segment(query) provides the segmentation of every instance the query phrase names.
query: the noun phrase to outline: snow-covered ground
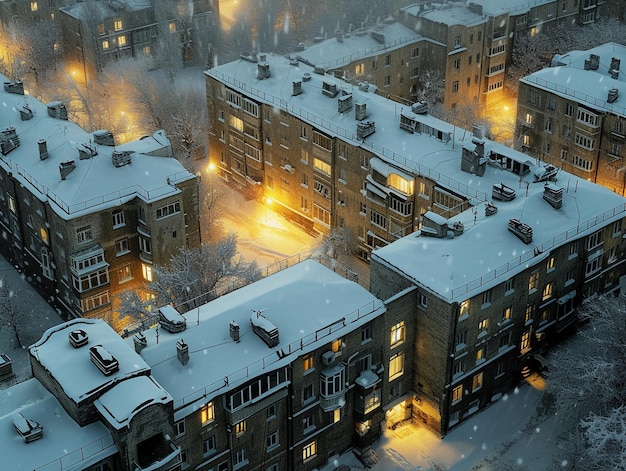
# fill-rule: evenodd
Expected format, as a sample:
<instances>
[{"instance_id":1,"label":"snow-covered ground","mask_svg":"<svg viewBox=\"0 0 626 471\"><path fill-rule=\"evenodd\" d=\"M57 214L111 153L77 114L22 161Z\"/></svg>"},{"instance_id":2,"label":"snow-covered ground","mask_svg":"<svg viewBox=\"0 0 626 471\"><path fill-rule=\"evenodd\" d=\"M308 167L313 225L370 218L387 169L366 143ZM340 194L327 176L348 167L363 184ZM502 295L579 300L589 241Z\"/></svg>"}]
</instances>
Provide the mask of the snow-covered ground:
<instances>
[{"instance_id":1,"label":"snow-covered ground","mask_svg":"<svg viewBox=\"0 0 626 471\"><path fill-rule=\"evenodd\" d=\"M558 452L556 437L559 431L557 417L542 413L541 401L542 391L536 387L541 387L541 380L539 384L523 383L488 408L465 421L442 439L422 427L411 424L403 425L393 430L388 429L373 447L379 461L369 469L375 471L461 471L546 470ZM351 451L332 460L322 471L332 471L341 465L348 465L352 471L366 469Z\"/></svg>"}]
</instances>

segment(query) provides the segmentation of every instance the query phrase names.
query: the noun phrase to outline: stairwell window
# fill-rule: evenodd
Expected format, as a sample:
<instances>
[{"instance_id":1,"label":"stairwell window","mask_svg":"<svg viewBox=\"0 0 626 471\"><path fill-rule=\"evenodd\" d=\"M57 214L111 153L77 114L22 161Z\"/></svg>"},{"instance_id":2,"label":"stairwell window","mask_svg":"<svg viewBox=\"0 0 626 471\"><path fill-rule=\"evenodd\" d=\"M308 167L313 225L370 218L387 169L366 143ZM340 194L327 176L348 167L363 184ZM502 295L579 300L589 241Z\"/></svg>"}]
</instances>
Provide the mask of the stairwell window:
<instances>
[{"instance_id":1,"label":"stairwell window","mask_svg":"<svg viewBox=\"0 0 626 471\"><path fill-rule=\"evenodd\" d=\"M180 212L181 208L180 201L176 201L161 207L156 210L156 219L162 219L169 216Z\"/></svg>"},{"instance_id":2,"label":"stairwell window","mask_svg":"<svg viewBox=\"0 0 626 471\"><path fill-rule=\"evenodd\" d=\"M392 348L397 346L403 343L405 339L405 321L402 321L391 327L390 344Z\"/></svg>"},{"instance_id":3,"label":"stairwell window","mask_svg":"<svg viewBox=\"0 0 626 471\"><path fill-rule=\"evenodd\" d=\"M215 410L213 402L210 402L201 407L201 421L203 426L209 424L215 420Z\"/></svg>"},{"instance_id":4,"label":"stairwell window","mask_svg":"<svg viewBox=\"0 0 626 471\"><path fill-rule=\"evenodd\" d=\"M403 375L404 371L404 354L405 353L401 352L394 355L390 358L389 365L389 382Z\"/></svg>"},{"instance_id":5,"label":"stairwell window","mask_svg":"<svg viewBox=\"0 0 626 471\"><path fill-rule=\"evenodd\" d=\"M305 463L315 457L317 452L316 441L313 441L303 447L302 458Z\"/></svg>"}]
</instances>

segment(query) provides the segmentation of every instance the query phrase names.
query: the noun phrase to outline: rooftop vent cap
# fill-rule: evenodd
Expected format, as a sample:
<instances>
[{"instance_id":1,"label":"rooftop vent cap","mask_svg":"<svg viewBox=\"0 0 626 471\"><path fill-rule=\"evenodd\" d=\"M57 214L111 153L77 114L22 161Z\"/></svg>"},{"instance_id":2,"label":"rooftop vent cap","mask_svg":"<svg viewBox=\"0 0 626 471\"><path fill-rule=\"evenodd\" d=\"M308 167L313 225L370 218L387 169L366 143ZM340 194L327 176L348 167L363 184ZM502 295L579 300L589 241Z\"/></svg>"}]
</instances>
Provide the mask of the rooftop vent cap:
<instances>
[{"instance_id":1,"label":"rooftop vent cap","mask_svg":"<svg viewBox=\"0 0 626 471\"><path fill-rule=\"evenodd\" d=\"M292 83L293 85L292 96L296 96L301 94L303 90L302 89L302 81L293 81Z\"/></svg>"},{"instance_id":2,"label":"rooftop vent cap","mask_svg":"<svg viewBox=\"0 0 626 471\"><path fill-rule=\"evenodd\" d=\"M68 160L70 161L65 161L60 163L59 165L60 175L62 180L66 180L67 176L75 169L76 165L74 160Z\"/></svg>"},{"instance_id":3,"label":"rooftop vent cap","mask_svg":"<svg viewBox=\"0 0 626 471\"><path fill-rule=\"evenodd\" d=\"M1 131L0 136L0 150L3 155L7 155L11 151L18 147L20 144L20 139L16 131L15 127L7 127Z\"/></svg>"},{"instance_id":4,"label":"rooftop vent cap","mask_svg":"<svg viewBox=\"0 0 626 471\"><path fill-rule=\"evenodd\" d=\"M311 79L311 74L308 72L307 72L303 74L302 81L305 82L310 81Z\"/></svg>"},{"instance_id":5,"label":"rooftop vent cap","mask_svg":"<svg viewBox=\"0 0 626 471\"><path fill-rule=\"evenodd\" d=\"M167 331L173 333L183 332L186 328L186 319L172 306L167 305L159 308L158 312L159 322L162 328Z\"/></svg>"},{"instance_id":6,"label":"rooftop vent cap","mask_svg":"<svg viewBox=\"0 0 626 471\"><path fill-rule=\"evenodd\" d=\"M143 333L141 332L140 332L133 336L133 340L135 352L139 354L146 346L147 348L147 339Z\"/></svg>"},{"instance_id":7,"label":"rooftop vent cap","mask_svg":"<svg viewBox=\"0 0 626 471\"><path fill-rule=\"evenodd\" d=\"M26 121L31 119L33 117L33 113L28 104L25 104L20 106L18 104L17 108L20 114L20 118L22 121Z\"/></svg>"},{"instance_id":8,"label":"rooftop vent cap","mask_svg":"<svg viewBox=\"0 0 626 471\"><path fill-rule=\"evenodd\" d=\"M79 154L79 159L82 160L90 159L98 154L96 147L89 144L80 144L77 146Z\"/></svg>"},{"instance_id":9,"label":"rooftop vent cap","mask_svg":"<svg viewBox=\"0 0 626 471\"><path fill-rule=\"evenodd\" d=\"M110 131L106 130L99 130L94 132L93 131L94 142L99 145L111 146L115 146L114 137Z\"/></svg>"},{"instance_id":10,"label":"rooftop vent cap","mask_svg":"<svg viewBox=\"0 0 626 471\"><path fill-rule=\"evenodd\" d=\"M355 106L355 118L357 121L361 121L365 119L367 116L367 108L366 103L356 103Z\"/></svg>"},{"instance_id":11,"label":"rooftop vent cap","mask_svg":"<svg viewBox=\"0 0 626 471\"><path fill-rule=\"evenodd\" d=\"M619 94L619 90L616 88L611 88L608 92L608 94L607 99L608 103L614 103L618 98Z\"/></svg>"},{"instance_id":12,"label":"rooftop vent cap","mask_svg":"<svg viewBox=\"0 0 626 471\"><path fill-rule=\"evenodd\" d=\"M527 224L523 223L516 219L510 219L508 225L508 229L521 240L526 244L529 244L532 240L533 231L531 227Z\"/></svg>"},{"instance_id":13,"label":"rooftop vent cap","mask_svg":"<svg viewBox=\"0 0 626 471\"><path fill-rule=\"evenodd\" d=\"M24 95L24 91L23 82L18 80L19 81L5 81L4 84L4 88L5 92L22 95Z\"/></svg>"},{"instance_id":14,"label":"rooftop vent cap","mask_svg":"<svg viewBox=\"0 0 626 471\"><path fill-rule=\"evenodd\" d=\"M181 339L176 342L177 357L180 362L183 366L187 365L189 361L189 351L188 344L185 343L183 339Z\"/></svg>"},{"instance_id":15,"label":"rooftop vent cap","mask_svg":"<svg viewBox=\"0 0 626 471\"><path fill-rule=\"evenodd\" d=\"M250 322L252 326L254 333L258 336L270 347L274 347L278 345L279 341L279 334L278 330L274 324L261 314L265 310L254 310L253 308L250 318Z\"/></svg>"},{"instance_id":16,"label":"rooftop vent cap","mask_svg":"<svg viewBox=\"0 0 626 471\"><path fill-rule=\"evenodd\" d=\"M270 65L266 62L259 62L257 66L257 76L258 80L263 80L270 77L271 76L270 69ZM262 58L265 56L261 56Z\"/></svg>"},{"instance_id":17,"label":"rooftop vent cap","mask_svg":"<svg viewBox=\"0 0 626 471\"><path fill-rule=\"evenodd\" d=\"M516 193L514 189L502 183L498 184L494 184L492 188L492 198L497 200L504 201L511 201L516 198Z\"/></svg>"},{"instance_id":18,"label":"rooftop vent cap","mask_svg":"<svg viewBox=\"0 0 626 471\"><path fill-rule=\"evenodd\" d=\"M88 336L87 332L81 329L76 329L69 332L68 337L69 343L75 348L80 348L88 343Z\"/></svg>"},{"instance_id":19,"label":"rooftop vent cap","mask_svg":"<svg viewBox=\"0 0 626 471\"><path fill-rule=\"evenodd\" d=\"M90 359L105 376L109 376L119 370L119 364L116 358L112 355L109 352L106 348L101 345L96 345L89 348L90 355Z\"/></svg>"},{"instance_id":20,"label":"rooftop vent cap","mask_svg":"<svg viewBox=\"0 0 626 471\"><path fill-rule=\"evenodd\" d=\"M357 139L363 140L367 137L375 132L375 121L358 121L357 124Z\"/></svg>"},{"instance_id":21,"label":"rooftop vent cap","mask_svg":"<svg viewBox=\"0 0 626 471\"><path fill-rule=\"evenodd\" d=\"M322 66L315 66L314 69L314 73L321 75L324 75L326 72L326 68Z\"/></svg>"},{"instance_id":22,"label":"rooftop vent cap","mask_svg":"<svg viewBox=\"0 0 626 471\"><path fill-rule=\"evenodd\" d=\"M38 142L38 148L39 152L40 160L45 160L48 158L47 141L44 139L39 139Z\"/></svg>"},{"instance_id":23,"label":"rooftop vent cap","mask_svg":"<svg viewBox=\"0 0 626 471\"><path fill-rule=\"evenodd\" d=\"M21 413L15 413L12 418L13 423L14 427L19 435L23 438L24 442L29 443L38 439L43 436L43 427L38 423L36 421L25 418Z\"/></svg>"},{"instance_id":24,"label":"rooftop vent cap","mask_svg":"<svg viewBox=\"0 0 626 471\"><path fill-rule=\"evenodd\" d=\"M62 102L58 101L48 102L47 107L48 116L59 119L66 120L68 119L67 108Z\"/></svg>"}]
</instances>

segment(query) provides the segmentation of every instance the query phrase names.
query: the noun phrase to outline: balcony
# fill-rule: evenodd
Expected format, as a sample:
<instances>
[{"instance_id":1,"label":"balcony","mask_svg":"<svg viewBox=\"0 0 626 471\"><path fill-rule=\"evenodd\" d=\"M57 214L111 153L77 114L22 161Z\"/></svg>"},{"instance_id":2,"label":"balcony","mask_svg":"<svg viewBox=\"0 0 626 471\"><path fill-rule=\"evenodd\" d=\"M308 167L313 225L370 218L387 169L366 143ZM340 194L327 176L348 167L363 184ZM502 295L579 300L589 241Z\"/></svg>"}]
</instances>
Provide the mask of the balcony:
<instances>
[{"instance_id":1,"label":"balcony","mask_svg":"<svg viewBox=\"0 0 626 471\"><path fill-rule=\"evenodd\" d=\"M325 412L329 412L341 408L346 404L345 395L346 390L343 390L335 394L327 396L320 395L320 406Z\"/></svg>"},{"instance_id":2,"label":"balcony","mask_svg":"<svg viewBox=\"0 0 626 471\"><path fill-rule=\"evenodd\" d=\"M149 464L133 461L132 465L132 469L138 471L181 471L182 467L181 451L179 447L170 442L169 445L171 451L168 455Z\"/></svg>"}]
</instances>

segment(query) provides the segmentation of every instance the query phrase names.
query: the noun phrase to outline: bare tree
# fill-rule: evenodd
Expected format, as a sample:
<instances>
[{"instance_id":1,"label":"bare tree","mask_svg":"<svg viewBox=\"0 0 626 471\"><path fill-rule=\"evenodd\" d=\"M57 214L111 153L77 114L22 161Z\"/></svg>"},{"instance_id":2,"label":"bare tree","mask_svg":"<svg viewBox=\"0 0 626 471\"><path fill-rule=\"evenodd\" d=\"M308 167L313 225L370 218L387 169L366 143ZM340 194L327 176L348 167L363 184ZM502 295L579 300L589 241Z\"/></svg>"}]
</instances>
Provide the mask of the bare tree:
<instances>
[{"instance_id":1,"label":"bare tree","mask_svg":"<svg viewBox=\"0 0 626 471\"><path fill-rule=\"evenodd\" d=\"M176 73L182 68L183 62L183 53L180 28L184 32L187 20L185 17L185 10L179 13L177 7L180 4L164 0L157 0L154 4L155 15L157 23L158 37L154 57L157 64L160 67L166 72L169 81L172 85L175 81Z\"/></svg>"},{"instance_id":2,"label":"bare tree","mask_svg":"<svg viewBox=\"0 0 626 471\"><path fill-rule=\"evenodd\" d=\"M622 405L626 387L623 371L626 367L626 300L622 297L597 297L586 302L581 308L581 317L589 321L587 326L579 331L576 336L551 352L551 371L543 401L549 411L557 415L565 434L561 448L563 454L553 469L576 469L584 462L584 469L625 469L605 464L618 462L624 450L618 451L610 438L618 439L624 432L623 420L625 415ZM570 468L563 468L562 462L567 462ZM581 450L580 443L585 445Z\"/></svg>"},{"instance_id":3,"label":"bare tree","mask_svg":"<svg viewBox=\"0 0 626 471\"><path fill-rule=\"evenodd\" d=\"M204 89L195 89L186 87L176 89L173 93L173 100L170 112L165 114L165 120L164 127L172 141L176 154L182 154L186 160L190 159L195 152L201 152L204 157L204 150L208 144L206 140L206 129L208 128L206 98L206 94Z\"/></svg>"},{"instance_id":4,"label":"bare tree","mask_svg":"<svg viewBox=\"0 0 626 471\"><path fill-rule=\"evenodd\" d=\"M23 348L19 326L21 318L21 311L17 305L17 297L15 291L7 280L3 278L4 279L0 279L0 325L7 326L12 330L16 344L16 348Z\"/></svg>"},{"instance_id":5,"label":"bare tree","mask_svg":"<svg viewBox=\"0 0 626 471\"><path fill-rule=\"evenodd\" d=\"M156 319L155 308L153 301L143 301L136 291L124 291L119 298L119 316L122 318L129 318L140 323L144 329L150 326L150 324Z\"/></svg>"},{"instance_id":6,"label":"bare tree","mask_svg":"<svg viewBox=\"0 0 626 471\"><path fill-rule=\"evenodd\" d=\"M246 263L241 255L237 256L237 236L231 232L227 237L217 242L205 244L200 249L182 249L172 257L168 265L162 267L154 266L154 280L150 286L156 296L156 305L171 304L178 306L187 305L195 299L201 298L203 303L215 298L214 290L220 287L222 283L236 282L246 284L259 278L259 274L256 262Z\"/></svg>"}]
</instances>

